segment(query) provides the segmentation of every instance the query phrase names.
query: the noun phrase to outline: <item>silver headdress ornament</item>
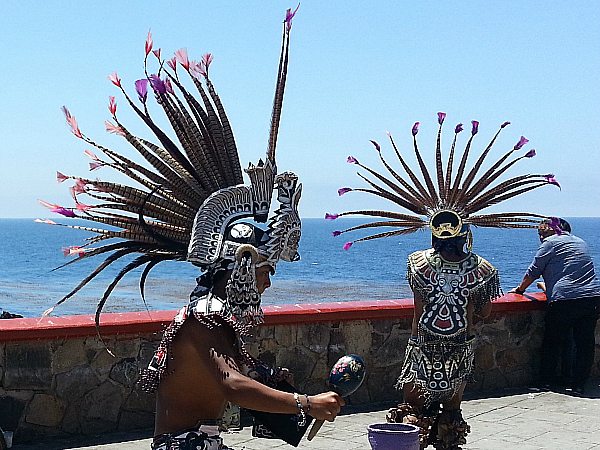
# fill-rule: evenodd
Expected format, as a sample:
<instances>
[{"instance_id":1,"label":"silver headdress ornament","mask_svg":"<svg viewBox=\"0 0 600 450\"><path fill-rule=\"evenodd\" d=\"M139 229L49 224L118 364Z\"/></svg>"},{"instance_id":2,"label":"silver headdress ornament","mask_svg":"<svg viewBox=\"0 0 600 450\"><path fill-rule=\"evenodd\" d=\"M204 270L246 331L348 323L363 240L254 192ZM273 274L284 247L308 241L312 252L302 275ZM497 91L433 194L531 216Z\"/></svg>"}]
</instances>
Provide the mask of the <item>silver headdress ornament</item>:
<instances>
[{"instance_id":1,"label":"silver headdress ornament","mask_svg":"<svg viewBox=\"0 0 600 450\"><path fill-rule=\"evenodd\" d=\"M290 32L295 10L287 10L283 26L282 43L266 158L246 169L251 185L244 185L235 139L222 103L208 75L213 56L206 53L199 62L190 60L185 49L178 50L172 59L161 59L161 49L154 49L150 31L145 42L144 77L134 83L139 102L135 102L122 86L121 78L115 72L109 76L110 81L119 88L129 105L155 135L157 143L132 135L117 117L117 105L114 97L109 97L109 110L114 122L105 121L106 131L123 137L146 161L141 164L96 143L81 131L74 116L63 106L63 111L73 134L102 152L104 159L87 150L91 170L111 168L127 176L136 186L57 173L59 183L71 179L76 182L71 191L76 206L69 208L42 201L43 205L62 216L88 220L110 226L110 229L63 225L96 233L85 245L67 248L64 253L78 257L61 267L82 259L100 255L108 255L100 265L54 306L63 303L112 263L130 254L137 254L136 258L126 264L107 288L97 306L96 322L109 295L125 274L138 267L145 266L140 278L140 292L144 299L144 284L150 270L160 262L168 260L189 261L209 273L236 265L245 269L234 278L254 282L254 266L267 263L274 269L279 258L289 261L299 260L297 250L300 233L300 221L297 209L301 188L296 176L287 172L277 176L275 153L288 66ZM149 88L166 115L178 144L161 130L151 116L147 103ZM235 224L239 219L250 218L263 223L267 221L273 192L276 187L280 205L264 231L251 224ZM182 68L189 75L200 96L195 96L183 85L178 68ZM149 74L148 61L154 55L158 68L155 74ZM83 194L98 202L94 204L83 203ZM110 239L111 243L96 247L92 245ZM61 225L49 220L37 221Z\"/></svg>"},{"instance_id":2,"label":"silver headdress ornament","mask_svg":"<svg viewBox=\"0 0 600 450\"><path fill-rule=\"evenodd\" d=\"M363 165L353 156L348 157L347 162L358 166L374 177L375 181L357 173L370 187L356 189L345 187L338 190L340 196L352 191L365 192L388 200L415 215L379 210L362 210L346 212L339 214L326 214L325 218L331 220L350 215L362 215L385 219L359 225L340 231L334 231L333 236L360 229L387 227L391 230L344 243L344 249L349 249L354 242L407 234L428 227L436 238L443 239L466 235L470 237L470 225L481 227L520 228L535 228L545 216L526 212L487 214L474 214L483 209L542 186L550 184L560 187L553 174L528 174L516 176L495 184L500 176L521 159L534 157L536 152L533 148L520 156L510 159L513 154L523 148L529 140L522 136L516 144L479 177L478 174L498 135L510 122L504 122L468 172L466 167L473 139L478 131L479 122L472 120L472 129L456 173L453 178L455 148L457 136L464 128L460 123L456 127L444 174L441 146L442 128L446 113L438 112L439 126L435 151L436 183L430 174L422 158L417 142L419 121L412 126L413 146L423 181L419 179L417 172L412 170L396 146L392 136L388 133L391 144L406 175L400 175L383 157L380 145L376 141L371 141L391 178Z\"/></svg>"}]
</instances>

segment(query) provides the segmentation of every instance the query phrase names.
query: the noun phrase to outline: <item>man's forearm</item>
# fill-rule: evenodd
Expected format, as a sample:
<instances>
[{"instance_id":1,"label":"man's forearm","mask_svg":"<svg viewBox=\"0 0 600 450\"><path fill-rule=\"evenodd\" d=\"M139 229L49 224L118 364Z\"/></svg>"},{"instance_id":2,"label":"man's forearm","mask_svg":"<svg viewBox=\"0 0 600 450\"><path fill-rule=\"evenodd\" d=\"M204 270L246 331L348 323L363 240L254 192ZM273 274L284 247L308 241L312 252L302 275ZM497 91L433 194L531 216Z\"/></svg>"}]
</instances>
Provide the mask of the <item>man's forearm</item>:
<instances>
[{"instance_id":1,"label":"man's forearm","mask_svg":"<svg viewBox=\"0 0 600 450\"><path fill-rule=\"evenodd\" d=\"M245 408L274 413L295 414L298 410L293 394L273 389L239 373L232 373L224 379L222 384L224 396L230 401L239 405Z\"/></svg>"},{"instance_id":2,"label":"man's forearm","mask_svg":"<svg viewBox=\"0 0 600 450\"><path fill-rule=\"evenodd\" d=\"M514 292L518 294L523 294L528 287L535 281L535 279L527 275L526 274L523 278L523 279L519 285L515 288Z\"/></svg>"}]
</instances>

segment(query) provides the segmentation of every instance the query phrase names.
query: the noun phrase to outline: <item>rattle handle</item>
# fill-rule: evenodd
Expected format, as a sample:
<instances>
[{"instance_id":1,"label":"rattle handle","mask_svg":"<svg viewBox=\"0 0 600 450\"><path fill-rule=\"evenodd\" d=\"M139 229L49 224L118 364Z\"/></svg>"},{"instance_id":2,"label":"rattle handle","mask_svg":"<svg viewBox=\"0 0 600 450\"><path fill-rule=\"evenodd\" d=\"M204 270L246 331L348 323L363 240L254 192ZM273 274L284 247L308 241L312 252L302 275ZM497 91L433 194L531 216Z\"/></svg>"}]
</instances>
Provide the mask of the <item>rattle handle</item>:
<instances>
[{"instance_id":1,"label":"rattle handle","mask_svg":"<svg viewBox=\"0 0 600 450\"><path fill-rule=\"evenodd\" d=\"M315 436L323 424L325 420L316 420L313 424L308 434L307 439L309 441L311 441Z\"/></svg>"}]
</instances>

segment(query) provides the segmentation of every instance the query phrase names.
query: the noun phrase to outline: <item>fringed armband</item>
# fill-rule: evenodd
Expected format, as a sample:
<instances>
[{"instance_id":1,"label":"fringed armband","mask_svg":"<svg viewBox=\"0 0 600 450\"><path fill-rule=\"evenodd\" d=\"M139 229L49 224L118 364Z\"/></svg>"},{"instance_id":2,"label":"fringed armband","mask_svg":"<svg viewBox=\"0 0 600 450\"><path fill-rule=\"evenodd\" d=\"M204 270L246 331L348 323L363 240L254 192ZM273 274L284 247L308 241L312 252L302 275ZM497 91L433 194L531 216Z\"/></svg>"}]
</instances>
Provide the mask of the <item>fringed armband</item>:
<instances>
[{"instance_id":1,"label":"fringed armband","mask_svg":"<svg viewBox=\"0 0 600 450\"><path fill-rule=\"evenodd\" d=\"M480 283L476 287L471 290L470 295L474 303L475 313L479 313L488 303L496 299L502 295L502 290L500 284L499 276L497 270L494 268L492 272Z\"/></svg>"}]
</instances>

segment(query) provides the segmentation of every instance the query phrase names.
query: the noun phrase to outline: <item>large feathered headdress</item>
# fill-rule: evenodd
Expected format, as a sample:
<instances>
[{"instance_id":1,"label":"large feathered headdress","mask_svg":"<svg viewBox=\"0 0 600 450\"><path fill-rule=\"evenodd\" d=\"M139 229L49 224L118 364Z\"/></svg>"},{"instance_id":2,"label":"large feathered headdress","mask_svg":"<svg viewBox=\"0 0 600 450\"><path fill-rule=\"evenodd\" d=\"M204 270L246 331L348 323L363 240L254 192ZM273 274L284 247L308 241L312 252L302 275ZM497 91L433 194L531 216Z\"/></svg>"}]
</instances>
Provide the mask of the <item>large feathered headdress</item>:
<instances>
[{"instance_id":1,"label":"large feathered headdress","mask_svg":"<svg viewBox=\"0 0 600 450\"><path fill-rule=\"evenodd\" d=\"M526 212L476 214L481 210L536 188L550 184L560 187L553 174L528 174L516 176L497 183L500 176L520 160L533 157L537 153L533 149L520 156L511 159L512 155L523 148L529 140L522 136L516 144L483 173L479 174L485 159L501 131L509 122L503 123L470 170L466 169L473 138L477 134L479 123L473 120L471 133L454 176L455 148L458 134L464 129L462 124L456 125L445 171L441 149L442 127L446 114L441 111L438 115L439 126L435 151L435 176L430 174L423 160L417 142L417 136L420 123L416 122L412 128L413 146L422 179L408 164L388 132L388 136L397 158L404 171L402 175L387 162L378 143L371 140L388 175L384 175L362 164L353 156L348 157L347 162L358 165L374 178L357 173L370 187L356 189L344 187L338 190L339 196L351 191L365 192L390 201L413 214L376 210L360 210L334 214L326 214L325 218L332 220L341 216L358 215L369 216L389 220L378 220L334 232L334 237L353 230L386 227L393 229L345 243L344 248L349 249L353 242L407 234L429 226L435 237L444 239L466 234L470 225L483 227L520 228L536 227L544 216Z\"/></svg>"},{"instance_id":2,"label":"large feathered headdress","mask_svg":"<svg viewBox=\"0 0 600 450\"><path fill-rule=\"evenodd\" d=\"M96 233L85 245L67 249L66 254L77 255L75 261L101 255L108 255L101 264L55 305L64 302L115 261L132 254L138 255L124 266L107 288L97 307L96 322L104 304L117 283L131 270L144 266L140 279L140 288L143 299L145 281L151 269L162 261L171 260L189 261L208 271L216 269L224 258L234 259L241 242L227 241L235 221L242 218L252 218L258 222L265 222L268 217L273 191L277 188L280 205L262 238L258 251L273 268L279 258L290 261L298 259L297 248L300 235L300 221L297 210L301 189L294 174L288 172L278 175L275 159L276 145L287 74L290 30L295 11L288 10L283 25L282 43L266 158L246 169L251 185L244 185L241 167L233 133L223 106L209 77L209 67L214 57L206 53L199 62L190 60L185 49L178 50L172 59L161 59L161 49L154 49L150 32L145 43L144 77L134 83L139 103L130 97L116 72L108 78L121 91L127 102L152 132L158 143L133 135L118 118L115 97L109 97L109 108L113 121L105 121L107 131L123 137L146 161L139 163L95 142L81 131L74 116L63 106L63 111L73 134L102 152L103 158L86 149L91 170L111 168L127 176L131 184L58 174L58 182L73 179L75 183L71 190L76 207L68 208L42 201L43 205L64 216L97 222L110 228L64 225ZM148 110L148 93L153 93L157 104L162 108L178 143L161 129ZM198 93L194 95L184 85L180 76L182 70L189 75ZM148 64L153 55L156 59L157 70L150 74ZM93 199L94 203L84 201L83 196Z\"/></svg>"}]
</instances>

